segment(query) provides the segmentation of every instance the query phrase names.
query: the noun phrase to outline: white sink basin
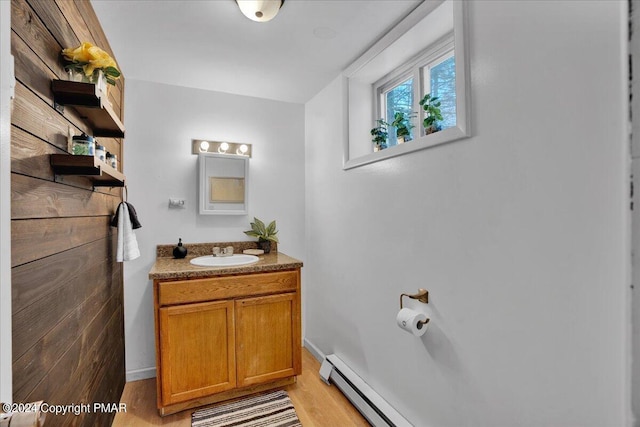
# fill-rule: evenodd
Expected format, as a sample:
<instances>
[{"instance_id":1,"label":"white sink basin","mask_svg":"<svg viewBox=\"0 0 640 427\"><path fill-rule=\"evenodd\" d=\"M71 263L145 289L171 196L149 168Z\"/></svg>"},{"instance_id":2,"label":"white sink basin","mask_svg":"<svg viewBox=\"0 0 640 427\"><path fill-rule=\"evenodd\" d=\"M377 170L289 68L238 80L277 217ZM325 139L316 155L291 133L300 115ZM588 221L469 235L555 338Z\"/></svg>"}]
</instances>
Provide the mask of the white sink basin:
<instances>
[{"instance_id":1,"label":"white sink basin","mask_svg":"<svg viewBox=\"0 0 640 427\"><path fill-rule=\"evenodd\" d=\"M215 267L236 266L251 264L260 261L258 257L253 255L239 254L235 254L231 256L221 257L215 257L211 255L198 257L190 260L190 263L197 266Z\"/></svg>"}]
</instances>

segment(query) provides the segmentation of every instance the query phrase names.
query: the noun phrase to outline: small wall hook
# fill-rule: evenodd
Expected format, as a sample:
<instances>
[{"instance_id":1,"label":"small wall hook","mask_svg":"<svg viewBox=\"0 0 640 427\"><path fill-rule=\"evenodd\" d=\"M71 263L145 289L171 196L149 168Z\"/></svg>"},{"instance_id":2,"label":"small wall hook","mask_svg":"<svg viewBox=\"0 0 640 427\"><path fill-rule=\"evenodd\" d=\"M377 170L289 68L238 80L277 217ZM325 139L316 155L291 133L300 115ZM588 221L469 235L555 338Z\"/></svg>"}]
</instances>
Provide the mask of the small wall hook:
<instances>
[{"instance_id":1,"label":"small wall hook","mask_svg":"<svg viewBox=\"0 0 640 427\"><path fill-rule=\"evenodd\" d=\"M428 303L428 291L424 289L419 289L418 293L413 295L409 294L402 293L400 296L400 307L402 310L403 306L403 302L402 298L405 296L419 301L426 304Z\"/></svg>"}]
</instances>

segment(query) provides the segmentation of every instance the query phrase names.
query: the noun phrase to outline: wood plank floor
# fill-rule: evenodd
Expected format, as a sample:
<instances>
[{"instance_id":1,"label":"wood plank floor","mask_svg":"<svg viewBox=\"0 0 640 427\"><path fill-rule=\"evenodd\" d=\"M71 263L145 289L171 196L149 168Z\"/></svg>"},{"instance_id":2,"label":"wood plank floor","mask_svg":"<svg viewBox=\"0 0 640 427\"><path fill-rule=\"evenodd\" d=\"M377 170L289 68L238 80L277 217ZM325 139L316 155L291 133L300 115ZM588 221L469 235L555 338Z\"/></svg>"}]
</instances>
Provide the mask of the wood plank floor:
<instances>
[{"instance_id":1,"label":"wood plank floor","mask_svg":"<svg viewBox=\"0 0 640 427\"><path fill-rule=\"evenodd\" d=\"M298 377L296 383L285 388L294 404L298 417L304 427L366 427L370 425L334 385L328 386L320 378L318 372L321 364L307 350L303 348L302 357L303 374ZM191 414L195 409L164 417L159 416L156 407L156 381L151 379L126 383L120 403L127 403L127 412L118 413L115 418L112 427L133 427L156 426L189 427Z\"/></svg>"}]
</instances>

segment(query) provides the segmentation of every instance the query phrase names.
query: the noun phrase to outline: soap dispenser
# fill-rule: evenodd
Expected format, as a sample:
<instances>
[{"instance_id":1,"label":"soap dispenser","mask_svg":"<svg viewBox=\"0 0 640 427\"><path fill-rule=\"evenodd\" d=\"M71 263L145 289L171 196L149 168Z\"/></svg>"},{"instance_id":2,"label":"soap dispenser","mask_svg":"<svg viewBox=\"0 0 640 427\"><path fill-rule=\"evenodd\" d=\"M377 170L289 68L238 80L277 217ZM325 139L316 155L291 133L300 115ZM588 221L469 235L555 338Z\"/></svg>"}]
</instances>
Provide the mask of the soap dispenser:
<instances>
[{"instance_id":1,"label":"soap dispenser","mask_svg":"<svg viewBox=\"0 0 640 427\"><path fill-rule=\"evenodd\" d=\"M185 258L187 254L187 248L183 246L181 238L179 238L179 241L178 246L173 249L173 254L174 258L179 259Z\"/></svg>"}]
</instances>

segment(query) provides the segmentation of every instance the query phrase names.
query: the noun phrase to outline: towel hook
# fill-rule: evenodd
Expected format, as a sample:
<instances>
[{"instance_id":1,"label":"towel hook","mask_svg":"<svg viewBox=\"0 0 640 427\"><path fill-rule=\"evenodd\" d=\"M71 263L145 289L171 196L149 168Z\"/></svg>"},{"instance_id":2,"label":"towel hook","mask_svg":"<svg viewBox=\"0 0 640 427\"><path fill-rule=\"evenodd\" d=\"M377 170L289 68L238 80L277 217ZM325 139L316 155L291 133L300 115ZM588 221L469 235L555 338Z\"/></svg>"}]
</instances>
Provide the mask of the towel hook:
<instances>
[{"instance_id":1,"label":"towel hook","mask_svg":"<svg viewBox=\"0 0 640 427\"><path fill-rule=\"evenodd\" d=\"M419 301L426 304L428 303L428 291L424 289L419 289L418 293L413 295L402 293L400 296L400 307L402 310L403 306L403 302L402 298L405 296Z\"/></svg>"},{"instance_id":2,"label":"towel hook","mask_svg":"<svg viewBox=\"0 0 640 427\"><path fill-rule=\"evenodd\" d=\"M124 185L123 190L123 198L125 202L127 202L128 196L128 190L126 185Z\"/></svg>"}]
</instances>

